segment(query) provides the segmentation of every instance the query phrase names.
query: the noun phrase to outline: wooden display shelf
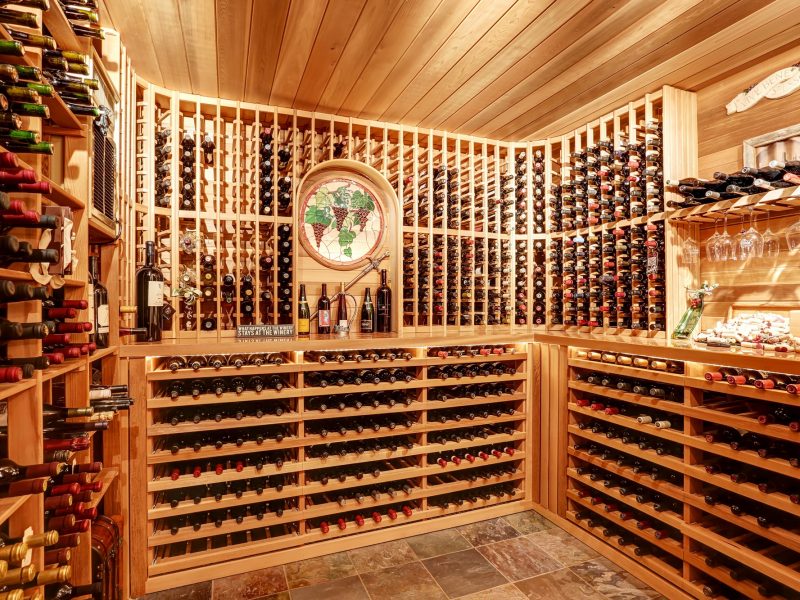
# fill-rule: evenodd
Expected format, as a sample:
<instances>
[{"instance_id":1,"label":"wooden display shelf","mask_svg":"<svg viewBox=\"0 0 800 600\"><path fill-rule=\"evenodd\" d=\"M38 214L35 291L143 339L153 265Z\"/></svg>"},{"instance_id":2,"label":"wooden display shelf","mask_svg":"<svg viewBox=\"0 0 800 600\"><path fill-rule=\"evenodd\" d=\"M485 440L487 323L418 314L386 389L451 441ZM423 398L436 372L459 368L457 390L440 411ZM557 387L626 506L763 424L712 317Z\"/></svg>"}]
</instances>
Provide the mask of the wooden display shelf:
<instances>
[{"instance_id":1,"label":"wooden display shelf","mask_svg":"<svg viewBox=\"0 0 800 600\"><path fill-rule=\"evenodd\" d=\"M19 496L15 496L0 498L0 524L4 523L21 507L31 498L31 495L23 495Z\"/></svg>"},{"instance_id":2,"label":"wooden display shelf","mask_svg":"<svg viewBox=\"0 0 800 600\"><path fill-rule=\"evenodd\" d=\"M710 382L703 378L697 377L685 377L685 386L710 392L723 394L761 401L774 403L796 405L800 402L800 397L781 390L769 390L756 388L755 386L746 386L730 385L724 382Z\"/></svg>"},{"instance_id":3,"label":"wooden display shelf","mask_svg":"<svg viewBox=\"0 0 800 600\"><path fill-rule=\"evenodd\" d=\"M271 464L264 465L260 470L255 467L244 467L240 472L233 469L226 469L220 476L213 472L204 472L198 477L185 474L180 476L174 481L167 476L148 481L146 491L150 493L179 489L201 485L208 485L268 476L301 472L304 466L300 461L284 462L282 467L278 468Z\"/></svg>"},{"instance_id":4,"label":"wooden display shelf","mask_svg":"<svg viewBox=\"0 0 800 600\"><path fill-rule=\"evenodd\" d=\"M90 242L94 244L101 243L111 243L117 239L117 232L111 227L96 217L90 216L88 220Z\"/></svg>"},{"instance_id":5,"label":"wooden display shelf","mask_svg":"<svg viewBox=\"0 0 800 600\"><path fill-rule=\"evenodd\" d=\"M548 344L604 351L611 350L620 353L704 364L736 367L782 373L800 375L800 357L793 353L783 353L738 347L728 348L711 348L691 341L569 332L549 331L535 334L535 342L543 344Z\"/></svg>"},{"instance_id":6,"label":"wooden display shelf","mask_svg":"<svg viewBox=\"0 0 800 600\"><path fill-rule=\"evenodd\" d=\"M749 195L733 200L728 200L677 210L668 216L669 221L684 222L712 223L716 220L721 220L727 215L748 214L751 209L758 212L781 213L796 209L800 204L800 186L781 188L758 194Z\"/></svg>"},{"instance_id":7,"label":"wooden display shelf","mask_svg":"<svg viewBox=\"0 0 800 600\"><path fill-rule=\"evenodd\" d=\"M640 380L645 380L652 381L656 383L681 386L685 385L685 376L681 374L677 374L654 370L597 361L574 358L570 358L568 362L569 366L590 371L608 373Z\"/></svg>"},{"instance_id":8,"label":"wooden display shelf","mask_svg":"<svg viewBox=\"0 0 800 600\"><path fill-rule=\"evenodd\" d=\"M246 491L238 498L233 494L227 494L218 501L212 497L205 497L198 503L188 500L181 501L174 509L167 503L157 504L147 512L148 520L182 515L228 508L273 500L285 499L303 495L302 486L298 485L286 485L281 492L265 490L261 495L254 491Z\"/></svg>"},{"instance_id":9,"label":"wooden display shelf","mask_svg":"<svg viewBox=\"0 0 800 600\"><path fill-rule=\"evenodd\" d=\"M42 373L41 377L42 381L49 381L53 379L67 374L76 371L85 369L87 364L86 357L80 357L82 358L68 359L63 363L59 365L52 365L40 373Z\"/></svg>"},{"instance_id":10,"label":"wooden display shelf","mask_svg":"<svg viewBox=\"0 0 800 600\"><path fill-rule=\"evenodd\" d=\"M183 448L174 454L167 450L155 451L147 457L147 465L154 465L173 462L212 459L225 459L242 454L266 452L277 450L286 450L298 448L307 445L307 438L292 436L286 436L281 442L271 441L265 441L259 444L255 441L246 441L240 446L230 443L225 444L219 450L212 446L203 448L197 452L190 448Z\"/></svg>"},{"instance_id":11,"label":"wooden display shelf","mask_svg":"<svg viewBox=\"0 0 800 600\"><path fill-rule=\"evenodd\" d=\"M284 387L280 392L266 389L260 392L246 390L240 394L229 392L218 395L205 393L195 397L191 396L180 396L174 399L167 396L155 396L147 399L147 407L151 409L160 408L178 408L191 406L212 405L291 399L304 395L305 390L291 387Z\"/></svg>"},{"instance_id":12,"label":"wooden display shelf","mask_svg":"<svg viewBox=\"0 0 800 600\"><path fill-rule=\"evenodd\" d=\"M729 539L700 526L692 524L685 527L683 531L684 535L694 539L712 548L734 560L744 564L785 585L792 589L797 589L798 572L761 555Z\"/></svg>"},{"instance_id":13,"label":"wooden display shelf","mask_svg":"<svg viewBox=\"0 0 800 600\"><path fill-rule=\"evenodd\" d=\"M768 528L759 525L755 516L747 514L738 516L731 512L728 505L708 505L701 495L687 494L685 499L686 503L712 516L762 537L796 552L800 552L800 534L783 528L778 523Z\"/></svg>"},{"instance_id":14,"label":"wooden display shelf","mask_svg":"<svg viewBox=\"0 0 800 600\"><path fill-rule=\"evenodd\" d=\"M723 567L710 567L705 563L706 555L700 552L694 551L688 552L684 555L684 561L716 580L724 584L742 594L747 598L759 598L761 595L758 591L758 585L747 579L743 580L738 578L734 579L728 571Z\"/></svg>"},{"instance_id":15,"label":"wooden display shelf","mask_svg":"<svg viewBox=\"0 0 800 600\"><path fill-rule=\"evenodd\" d=\"M569 425L567 431L569 433L625 453L639 456L650 462L664 466L680 473L684 473L686 467L683 461L673 456L665 455L660 455L654 450L649 449L643 450L639 449L635 444L626 444L614 439L609 439L604 436L597 435L587 430L582 430L574 425Z\"/></svg>"},{"instance_id":16,"label":"wooden display shelf","mask_svg":"<svg viewBox=\"0 0 800 600\"><path fill-rule=\"evenodd\" d=\"M748 482L740 483L735 483L727 476L719 474L709 474L700 465L690 469L688 476L740 495L765 505L785 511L800 518L800 504L793 503L787 494L776 491L765 493L761 492L757 485Z\"/></svg>"},{"instance_id":17,"label":"wooden display shelf","mask_svg":"<svg viewBox=\"0 0 800 600\"><path fill-rule=\"evenodd\" d=\"M94 482L102 482L102 488L100 492L95 492L92 497L91 501L85 504L89 508L97 507L105 496L114 480L119 476L119 467L105 467L91 480Z\"/></svg>"},{"instance_id":18,"label":"wooden display shelf","mask_svg":"<svg viewBox=\"0 0 800 600\"><path fill-rule=\"evenodd\" d=\"M36 379L32 377L28 379L24 379L19 382L13 383L0 383L0 400L7 400L27 390L34 388L37 384Z\"/></svg>"},{"instance_id":19,"label":"wooden display shelf","mask_svg":"<svg viewBox=\"0 0 800 600\"><path fill-rule=\"evenodd\" d=\"M73 30L71 25L63 11L58 3L52 3L48 10L42 12L42 21L44 25L56 41L59 48L63 50L67 50L79 52L85 52L85 47Z\"/></svg>"},{"instance_id":20,"label":"wooden display shelf","mask_svg":"<svg viewBox=\"0 0 800 600\"><path fill-rule=\"evenodd\" d=\"M709 443L701 436L686 436L684 443L688 446L743 463L758 467L791 477L797 478L799 473L797 468L792 466L787 460L778 457L772 458L761 458L756 452L749 450L732 450L729 445L722 443Z\"/></svg>"},{"instance_id":21,"label":"wooden display shelf","mask_svg":"<svg viewBox=\"0 0 800 600\"><path fill-rule=\"evenodd\" d=\"M614 549L627 555L667 581L673 582L679 579L682 575L681 570L673 567L664 561L651 555L639 556L635 554L634 550L617 543L613 545ZM567 511L567 519L582 529L590 533L595 537L601 540L609 540L618 541L620 537L615 535L607 538L602 535L602 528L598 527L592 527L575 517L575 512ZM605 542L610 545L612 542Z\"/></svg>"},{"instance_id":22,"label":"wooden display shelf","mask_svg":"<svg viewBox=\"0 0 800 600\"><path fill-rule=\"evenodd\" d=\"M684 443L684 434L674 430L664 428L660 429L651 424L639 424L635 418L619 415L608 415L601 411L594 411L590 409L577 406L573 401L569 405L570 412L583 415L591 418L622 426L635 431L640 431L649 435L660 438L664 440L680 444Z\"/></svg>"},{"instance_id":23,"label":"wooden display shelf","mask_svg":"<svg viewBox=\"0 0 800 600\"><path fill-rule=\"evenodd\" d=\"M325 411L311 410L304 410L303 415L303 420L318 420L333 419L355 417L364 417L411 412L417 412L429 409L429 404L415 400L411 404L399 403L393 406L386 406L382 405L378 407L366 406L359 409L355 408L347 408L340 410L336 408L332 408Z\"/></svg>"},{"instance_id":24,"label":"wooden display shelf","mask_svg":"<svg viewBox=\"0 0 800 600\"><path fill-rule=\"evenodd\" d=\"M566 449L569 455L614 474L619 475L638 485L649 488L654 491L668 496L678 501L683 501L685 494L684 489L668 482L654 480L646 473L635 473L630 467L622 467L613 462L607 461L570 447Z\"/></svg>"},{"instance_id":25,"label":"wooden display shelf","mask_svg":"<svg viewBox=\"0 0 800 600\"><path fill-rule=\"evenodd\" d=\"M157 423L148 427L147 432L148 437L153 437L213 431L223 431L233 429L246 429L254 427L298 423L305 418L296 412L287 412L280 416L272 415L265 415L261 417L245 417L241 419L231 418L224 418L219 421L209 420L198 423L188 422L173 425L169 423Z\"/></svg>"},{"instance_id":26,"label":"wooden display shelf","mask_svg":"<svg viewBox=\"0 0 800 600\"><path fill-rule=\"evenodd\" d=\"M5 268L0 268L0 278L15 281L30 283L36 285L36 283L30 273L31 272ZM85 282L73 278L68 277L64 278L65 287L72 288L84 286Z\"/></svg>"},{"instance_id":27,"label":"wooden display shelf","mask_svg":"<svg viewBox=\"0 0 800 600\"><path fill-rule=\"evenodd\" d=\"M620 511L615 511L607 512L585 499L581 499L573 489L567 489L567 497L577 505L587 508L601 517L609 520L619 527L628 531L634 534L646 542L657 546L666 552L679 559L682 557L683 551L682 543L672 538L656 539L651 526L645 529L640 529L635 525L630 523L630 520L623 520L617 516Z\"/></svg>"},{"instance_id":28,"label":"wooden display shelf","mask_svg":"<svg viewBox=\"0 0 800 600\"><path fill-rule=\"evenodd\" d=\"M301 365L293 363L285 363L280 365L268 365L260 366L246 365L239 368L232 366L225 366L218 369L211 367L204 367L196 370L188 369L180 369L174 372L167 369L160 368L147 374L147 379L151 381L169 381L185 379L202 379L212 377L228 377L239 376L243 377L255 375L268 376L275 374L297 373L301 371Z\"/></svg>"},{"instance_id":29,"label":"wooden display shelf","mask_svg":"<svg viewBox=\"0 0 800 600\"><path fill-rule=\"evenodd\" d=\"M568 384L569 389L576 390L607 398L621 401L646 408L683 415L687 414L687 407L682 403L682 399L679 401L666 400L607 387L574 380L570 380Z\"/></svg>"},{"instance_id":30,"label":"wooden display shelf","mask_svg":"<svg viewBox=\"0 0 800 600\"><path fill-rule=\"evenodd\" d=\"M88 360L90 364L96 361L102 360L110 356L116 355L119 351L119 346L113 345L106 348L98 349L93 353L89 355Z\"/></svg>"},{"instance_id":31,"label":"wooden display shelf","mask_svg":"<svg viewBox=\"0 0 800 600\"><path fill-rule=\"evenodd\" d=\"M636 511L641 512L668 525L680 530L684 524L682 516L670 511L666 511L660 512L656 510L648 503L639 503L631 496L624 496L613 488L605 488L604 486L593 481L589 478L578 474L576 468L568 468L567 473L568 477L583 486L591 488L624 504Z\"/></svg>"}]
</instances>

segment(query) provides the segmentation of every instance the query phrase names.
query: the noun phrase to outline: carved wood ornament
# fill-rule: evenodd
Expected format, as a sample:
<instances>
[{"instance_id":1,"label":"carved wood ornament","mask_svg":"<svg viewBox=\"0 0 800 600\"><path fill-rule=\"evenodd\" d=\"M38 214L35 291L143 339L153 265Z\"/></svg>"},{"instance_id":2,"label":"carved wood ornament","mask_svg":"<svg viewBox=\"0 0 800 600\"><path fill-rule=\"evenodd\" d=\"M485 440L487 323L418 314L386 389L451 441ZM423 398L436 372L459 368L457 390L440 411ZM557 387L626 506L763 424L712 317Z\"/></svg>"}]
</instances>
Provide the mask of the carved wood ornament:
<instances>
[{"instance_id":1,"label":"carved wood ornament","mask_svg":"<svg viewBox=\"0 0 800 600\"><path fill-rule=\"evenodd\" d=\"M800 88L800 66L794 65L777 71L745 91L737 95L726 107L728 115L747 110L759 102L762 98L776 99L787 96Z\"/></svg>"}]
</instances>

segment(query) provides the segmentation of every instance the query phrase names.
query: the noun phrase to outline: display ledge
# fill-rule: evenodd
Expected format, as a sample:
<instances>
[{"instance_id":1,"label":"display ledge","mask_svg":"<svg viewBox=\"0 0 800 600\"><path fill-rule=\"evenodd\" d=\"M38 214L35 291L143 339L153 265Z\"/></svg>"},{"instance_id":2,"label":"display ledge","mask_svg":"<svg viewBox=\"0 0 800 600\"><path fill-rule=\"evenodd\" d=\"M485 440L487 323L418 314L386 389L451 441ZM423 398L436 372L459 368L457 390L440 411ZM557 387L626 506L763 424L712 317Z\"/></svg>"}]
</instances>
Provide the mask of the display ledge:
<instances>
[{"instance_id":1,"label":"display ledge","mask_svg":"<svg viewBox=\"0 0 800 600\"><path fill-rule=\"evenodd\" d=\"M412 347L488 345L532 342L535 329L531 326L504 330L489 328L472 328L467 331L458 327L443 327L435 334L428 332L405 332L385 334L369 334L352 333L347 336L328 336L312 335L306 338L297 337L283 338L207 338L190 341L183 339L164 340L158 343L133 343L120 346L121 357L164 357L207 353L212 342L215 353L224 354L299 351L344 351ZM564 340L570 340L570 336L564 336ZM404 361L396 362L400 367Z\"/></svg>"},{"instance_id":2,"label":"display ledge","mask_svg":"<svg viewBox=\"0 0 800 600\"><path fill-rule=\"evenodd\" d=\"M0 524L4 523L22 506L33 496L31 495L23 495L21 496L17 496L2 498L0 498Z\"/></svg>"},{"instance_id":3,"label":"display ledge","mask_svg":"<svg viewBox=\"0 0 800 600\"><path fill-rule=\"evenodd\" d=\"M762 596L758 591L758 585L749 579L734 578L731 570L723 566L715 567L711 567L705 562L708 557L705 553L698 551L687 552L684 556L684 562L693 566L707 575L728 586L742 594L747 598L757 598Z\"/></svg>"},{"instance_id":4,"label":"display ledge","mask_svg":"<svg viewBox=\"0 0 800 600\"><path fill-rule=\"evenodd\" d=\"M793 353L782 353L741 347L727 348L710 348L704 345L686 340L621 336L572 332L547 331L535 333L534 342L598 350L604 350L688 362L746 368L774 372L800 375L800 357Z\"/></svg>"},{"instance_id":5,"label":"display ledge","mask_svg":"<svg viewBox=\"0 0 800 600\"><path fill-rule=\"evenodd\" d=\"M84 505L88 508L92 508L98 506L110 487L115 478L119 475L119 469L116 467L109 467L101 470L92 481L92 483L98 482L98 481L102 483L102 490L93 494L91 501Z\"/></svg>"},{"instance_id":6,"label":"display ledge","mask_svg":"<svg viewBox=\"0 0 800 600\"><path fill-rule=\"evenodd\" d=\"M636 443L626 444L616 439L610 439L603 435L593 433L589 430L582 430L575 425L568 425L568 433L596 443L603 446L640 458L680 473L685 474L687 467L682 460L674 456L658 454L656 450L650 449L641 450Z\"/></svg>"},{"instance_id":7,"label":"display ledge","mask_svg":"<svg viewBox=\"0 0 800 600\"><path fill-rule=\"evenodd\" d=\"M54 2L49 4L49 9L42 12L42 23L46 27L50 34L56 41L60 49L80 52L84 52L84 48L63 11L59 2Z\"/></svg>"},{"instance_id":8,"label":"display ledge","mask_svg":"<svg viewBox=\"0 0 800 600\"><path fill-rule=\"evenodd\" d=\"M0 279L4 279L14 281L20 281L35 284L30 272L15 269L5 268L0 268ZM64 278L65 283L65 287L69 288L72 287L82 287L86 284L84 281L73 278Z\"/></svg>"}]
</instances>

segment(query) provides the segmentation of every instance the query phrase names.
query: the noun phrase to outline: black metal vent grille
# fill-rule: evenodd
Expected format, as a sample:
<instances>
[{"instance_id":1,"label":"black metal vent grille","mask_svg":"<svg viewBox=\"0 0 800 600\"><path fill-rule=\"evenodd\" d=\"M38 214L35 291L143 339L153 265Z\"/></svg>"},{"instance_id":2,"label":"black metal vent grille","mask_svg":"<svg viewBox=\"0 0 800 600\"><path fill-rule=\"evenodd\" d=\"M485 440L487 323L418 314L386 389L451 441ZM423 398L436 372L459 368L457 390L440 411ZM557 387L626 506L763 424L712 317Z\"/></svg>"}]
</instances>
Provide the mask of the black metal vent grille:
<instances>
[{"instance_id":1,"label":"black metal vent grille","mask_svg":"<svg viewBox=\"0 0 800 600\"><path fill-rule=\"evenodd\" d=\"M94 131L93 190L93 212L95 216L104 215L108 220L108 225L113 226L116 220L115 203L115 186L116 148L114 142L95 126Z\"/></svg>"}]
</instances>

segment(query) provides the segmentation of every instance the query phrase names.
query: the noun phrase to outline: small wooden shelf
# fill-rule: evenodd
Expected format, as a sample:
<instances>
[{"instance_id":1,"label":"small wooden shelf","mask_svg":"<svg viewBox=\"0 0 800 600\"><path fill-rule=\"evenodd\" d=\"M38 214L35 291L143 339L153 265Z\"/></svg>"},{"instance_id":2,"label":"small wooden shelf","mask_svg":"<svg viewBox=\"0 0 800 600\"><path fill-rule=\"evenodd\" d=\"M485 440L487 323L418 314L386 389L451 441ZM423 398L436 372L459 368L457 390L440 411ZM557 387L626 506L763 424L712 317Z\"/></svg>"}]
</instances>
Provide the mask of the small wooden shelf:
<instances>
[{"instance_id":1,"label":"small wooden shelf","mask_svg":"<svg viewBox=\"0 0 800 600\"><path fill-rule=\"evenodd\" d=\"M655 383L674 385L681 386L685 385L685 375L671 373L648 369L590 360L570 358L568 363L570 367L580 368L588 371L608 373L626 377L633 379L651 381Z\"/></svg>"},{"instance_id":2,"label":"small wooden shelf","mask_svg":"<svg viewBox=\"0 0 800 600\"><path fill-rule=\"evenodd\" d=\"M89 355L88 359L89 363L104 359L104 358L118 354L119 350L119 346L109 346L109 347L101 349L96 350L93 354Z\"/></svg>"},{"instance_id":3,"label":"small wooden shelf","mask_svg":"<svg viewBox=\"0 0 800 600\"><path fill-rule=\"evenodd\" d=\"M81 52L85 52L84 46L74 32L66 16L61 8L60 4L56 2L51 4L48 10L42 12L42 20L44 25L56 41L60 49Z\"/></svg>"},{"instance_id":4,"label":"small wooden shelf","mask_svg":"<svg viewBox=\"0 0 800 600\"><path fill-rule=\"evenodd\" d=\"M31 495L24 495L18 496L0 498L0 524L4 523L23 505L31 498Z\"/></svg>"},{"instance_id":5,"label":"small wooden shelf","mask_svg":"<svg viewBox=\"0 0 800 600\"><path fill-rule=\"evenodd\" d=\"M112 242L117 238L117 234L114 229L110 227L98 219L90 216L88 220L89 230L89 235L90 243L107 243Z\"/></svg>"},{"instance_id":6,"label":"small wooden shelf","mask_svg":"<svg viewBox=\"0 0 800 600\"><path fill-rule=\"evenodd\" d=\"M90 508L96 507L102 500L109 489L115 478L119 477L119 469L116 467L108 467L103 469L91 480L95 482L99 481L103 483L101 491L94 493L91 501L85 505Z\"/></svg>"},{"instance_id":7,"label":"small wooden shelf","mask_svg":"<svg viewBox=\"0 0 800 600\"><path fill-rule=\"evenodd\" d=\"M15 383L0 383L0 400L6 400L36 386L36 381L34 377Z\"/></svg>"},{"instance_id":8,"label":"small wooden shelf","mask_svg":"<svg viewBox=\"0 0 800 600\"><path fill-rule=\"evenodd\" d=\"M59 365L52 365L42 372L42 381L49 381L57 377L62 376L75 371L85 369L87 364L85 356L80 358L72 359L68 359L63 363Z\"/></svg>"}]
</instances>

